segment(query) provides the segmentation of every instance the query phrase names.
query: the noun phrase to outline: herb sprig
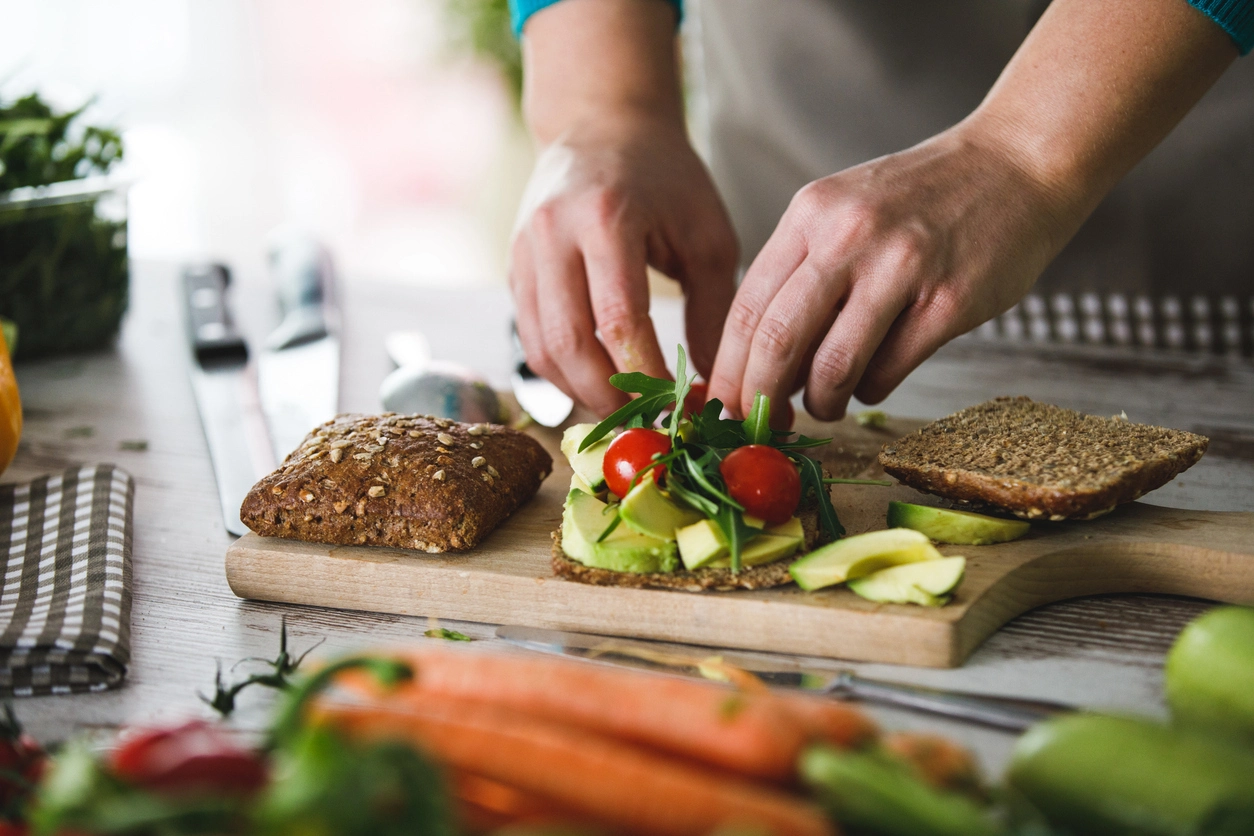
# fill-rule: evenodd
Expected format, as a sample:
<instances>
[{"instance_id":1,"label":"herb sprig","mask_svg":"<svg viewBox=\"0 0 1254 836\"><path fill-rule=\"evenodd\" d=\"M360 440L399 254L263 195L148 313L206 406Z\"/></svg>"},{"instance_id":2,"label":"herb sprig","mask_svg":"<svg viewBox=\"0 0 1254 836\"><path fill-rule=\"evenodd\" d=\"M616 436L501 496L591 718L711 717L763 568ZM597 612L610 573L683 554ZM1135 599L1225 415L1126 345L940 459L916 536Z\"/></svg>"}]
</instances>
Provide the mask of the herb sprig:
<instances>
[{"instance_id":1,"label":"herb sprig","mask_svg":"<svg viewBox=\"0 0 1254 836\"><path fill-rule=\"evenodd\" d=\"M742 421L722 418L723 404L717 398L707 402L700 412L685 416L684 402L696 377L688 378L686 354L679 346L675 381L656 378L638 372L617 374L610 378L611 385L636 397L594 427L577 448L582 452L610 434L616 428L652 427L660 422L670 432L672 452L654 457L656 464L667 466L666 487L673 499L705 515L718 527L728 544L731 570L739 573L744 544L760 531L744 523L744 508L731 497L718 467L731 450L750 444L770 445L781 451L797 464L802 483L802 496L816 499L822 534L833 541L845 533L828 495L820 463L798 451L831 442L770 428L770 398L758 392L748 416ZM614 518L600 538L608 537L620 520L614 505ZM662 414L673 407L673 411L663 419Z\"/></svg>"}]
</instances>

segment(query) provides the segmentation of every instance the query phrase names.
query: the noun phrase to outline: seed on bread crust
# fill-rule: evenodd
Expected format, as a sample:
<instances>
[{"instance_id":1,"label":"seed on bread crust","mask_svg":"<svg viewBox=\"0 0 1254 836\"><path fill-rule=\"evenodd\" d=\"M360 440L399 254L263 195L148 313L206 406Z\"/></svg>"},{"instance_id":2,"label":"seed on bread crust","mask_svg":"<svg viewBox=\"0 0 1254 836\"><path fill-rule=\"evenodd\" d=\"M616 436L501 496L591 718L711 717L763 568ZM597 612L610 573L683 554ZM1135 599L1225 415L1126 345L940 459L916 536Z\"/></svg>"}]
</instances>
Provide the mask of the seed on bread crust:
<instances>
[{"instance_id":1,"label":"seed on bread crust","mask_svg":"<svg viewBox=\"0 0 1254 836\"><path fill-rule=\"evenodd\" d=\"M1020 398L999 398L955 413L885 446L878 457L885 471L911 487L954 500L1004 509L1026 519L1090 519L1161 486L1198 461L1207 449L1208 439L1190 432L1132 423L1123 418L1105 418Z\"/></svg>"},{"instance_id":2,"label":"seed on bread crust","mask_svg":"<svg viewBox=\"0 0 1254 836\"><path fill-rule=\"evenodd\" d=\"M534 495L552 467L551 458L539 443L526 434L501 426L476 433L485 454L500 465L500 471L471 466L468 459L438 452L471 441L470 426L423 416L375 416L343 415L318 427L308 439L323 441L331 451L350 450L351 439L372 440L366 451L339 458L327 454L316 460L304 444L285 459L281 469L262 479L247 496L241 509L242 521L258 534L325 543L385 545L434 553L473 548L508 515ZM398 420L405 420L414 430L397 433Z\"/></svg>"}]
</instances>

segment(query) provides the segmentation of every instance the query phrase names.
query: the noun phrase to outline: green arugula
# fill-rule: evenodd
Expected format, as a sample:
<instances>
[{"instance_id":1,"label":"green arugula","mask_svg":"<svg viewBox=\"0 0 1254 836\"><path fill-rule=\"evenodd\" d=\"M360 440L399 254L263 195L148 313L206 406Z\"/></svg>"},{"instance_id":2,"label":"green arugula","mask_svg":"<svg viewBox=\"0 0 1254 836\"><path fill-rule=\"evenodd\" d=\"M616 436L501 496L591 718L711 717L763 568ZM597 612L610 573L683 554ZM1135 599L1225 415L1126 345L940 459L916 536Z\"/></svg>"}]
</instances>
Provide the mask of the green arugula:
<instances>
[{"instance_id":1,"label":"green arugula","mask_svg":"<svg viewBox=\"0 0 1254 836\"><path fill-rule=\"evenodd\" d=\"M624 392L638 395L598 424L585 437L578 448L578 452L583 452L619 426L627 428L650 427L656 423L660 415L673 404L677 404L682 418L682 404L689 391L695 376L691 379L686 378L686 356L681 345L678 350L677 374L675 381L656 378L637 372L615 374L608 379L612 385ZM677 438L679 419L668 422L672 442Z\"/></svg>"},{"instance_id":2,"label":"green arugula","mask_svg":"<svg viewBox=\"0 0 1254 836\"><path fill-rule=\"evenodd\" d=\"M754 402L748 415L742 424L746 440L749 444L760 445L768 445L773 441L774 436L769 425L770 409L770 398L764 395L760 391L755 394Z\"/></svg>"}]
</instances>

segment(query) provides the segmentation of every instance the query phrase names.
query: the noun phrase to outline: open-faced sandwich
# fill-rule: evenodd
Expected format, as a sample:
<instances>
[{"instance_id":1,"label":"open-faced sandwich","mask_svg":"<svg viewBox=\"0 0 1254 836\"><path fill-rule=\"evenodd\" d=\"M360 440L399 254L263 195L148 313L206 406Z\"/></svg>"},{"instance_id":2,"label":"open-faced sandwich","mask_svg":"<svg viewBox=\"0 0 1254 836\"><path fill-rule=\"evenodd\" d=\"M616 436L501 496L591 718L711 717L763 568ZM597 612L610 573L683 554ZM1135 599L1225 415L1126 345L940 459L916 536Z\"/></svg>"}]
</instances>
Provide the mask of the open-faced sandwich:
<instances>
[{"instance_id":1,"label":"open-faced sandwich","mask_svg":"<svg viewBox=\"0 0 1254 836\"><path fill-rule=\"evenodd\" d=\"M828 442L770 429L770 400L760 394L745 421L721 418L722 403L694 393L681 348L675 382L636 373L612 376L612 385L639 396L597 425L579 424L566 430L562 447L575 471L560 530L554 533L553 568L560 577L591 584L667 588L693 591L766 588L792 582L789 566L797 556L845 533L830 500L821 465L801 451Z\"/></svg>"}]
</instances>

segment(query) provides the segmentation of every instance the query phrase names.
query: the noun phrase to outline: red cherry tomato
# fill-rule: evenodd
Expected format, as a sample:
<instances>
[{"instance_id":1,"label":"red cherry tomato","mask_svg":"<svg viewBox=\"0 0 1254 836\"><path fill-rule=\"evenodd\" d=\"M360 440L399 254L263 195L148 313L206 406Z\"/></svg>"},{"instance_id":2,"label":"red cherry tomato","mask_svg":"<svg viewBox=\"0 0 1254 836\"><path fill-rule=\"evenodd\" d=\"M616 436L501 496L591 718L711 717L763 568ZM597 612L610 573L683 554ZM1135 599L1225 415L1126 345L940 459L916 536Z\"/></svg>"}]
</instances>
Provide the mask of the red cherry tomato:
<instances>
[{"instance_id":1,"label":"red cherry tomato","mask_svg":"<svg viewBox=\"0 0 1254 836\"><path fill-rule=\"evenodd\" d=\"M264 788L268 776L265 762L257 753L241 746L221 728L205 721L192 721L180 726L142 731L123 741L112 754L110 764L115 775L131 784L170 795L201 794L251 795Z\"/></svg>"},{"instance_id":2,"label":"red cherry tomato","mask_svg":"<svg viewBox=\"0 0 1254 836\"><path fill-rule=\"evenodd\" d=\"M801 495L801 482L797 468L785 454L774 448L764 445L747 445L731 451L720 464L720 472L727 485L730 496L745 508L745 513L761 519L770 525L777 525L787 521L796 511Z\"/></svg>"},{"instance_id":3,"label":"red cherry tomato","mask_svg":"<svg viewBox=\"0 0 1254 836\"><path fill-rule=\"evenodd\" d=\"M708 401L708 384L704 382L694 382L690 387L689 391L684 400L684 406L685 414L689 416L700 413Z\"/></svg>"},{"instance_id":4,"label":"red cherry tomato","mask_svg":"<svg viewBox=\"0 0 1254 836\"><path fill-rule=\"evenodd\" d=\"M637 473L648 468L655 455L664 455L671 450L670 438L666 435L647 428L632 428L615 437L607 449L603 461L603 473L610 491L620 497L624 497ZM666 471L664 466L649 467L649 473L655 480Z\"/></svg>"},{"instance_id":5,"label":"red cherry tomato","mask_svg":"<svg viewBox=\"0 0 1254 836\"><path fill-rule=\"evenodd\" d=\"M11 711L6 711L7 717L0 717L0 811L11 813L29 797L43 776L47 765L47 755L40 745L30 736L22 731Z\"/></svg>"}]
</instances>

